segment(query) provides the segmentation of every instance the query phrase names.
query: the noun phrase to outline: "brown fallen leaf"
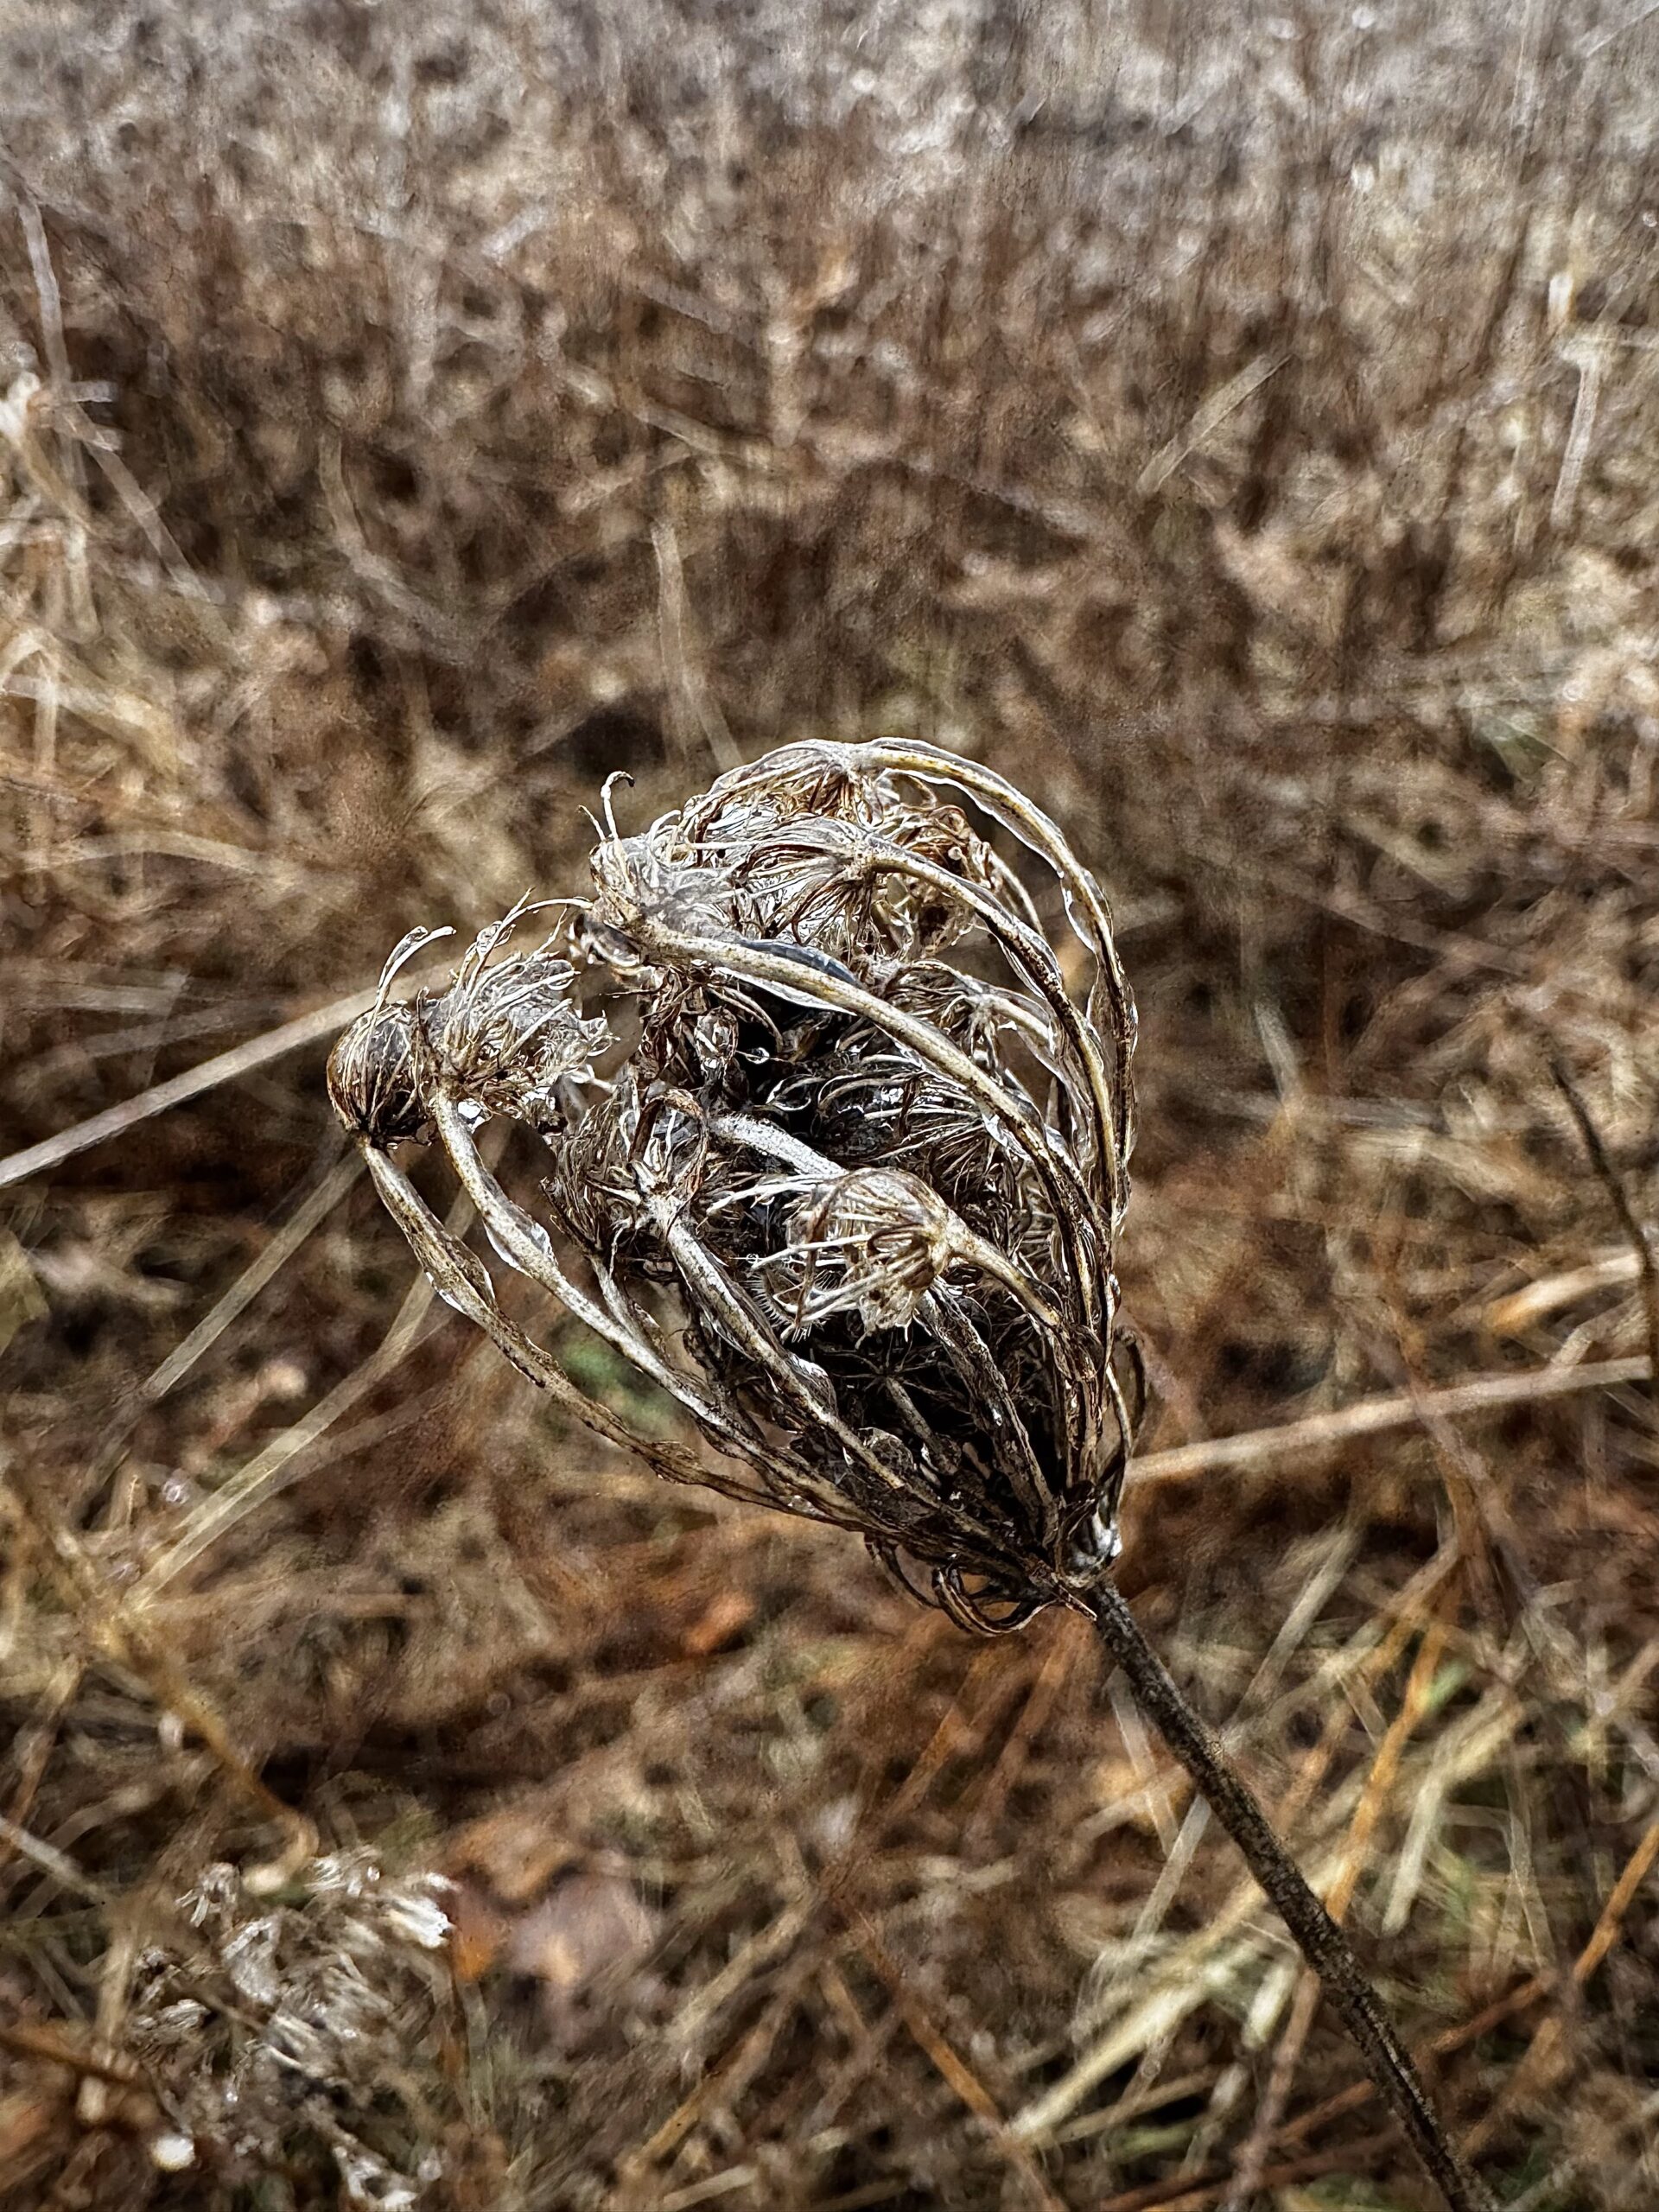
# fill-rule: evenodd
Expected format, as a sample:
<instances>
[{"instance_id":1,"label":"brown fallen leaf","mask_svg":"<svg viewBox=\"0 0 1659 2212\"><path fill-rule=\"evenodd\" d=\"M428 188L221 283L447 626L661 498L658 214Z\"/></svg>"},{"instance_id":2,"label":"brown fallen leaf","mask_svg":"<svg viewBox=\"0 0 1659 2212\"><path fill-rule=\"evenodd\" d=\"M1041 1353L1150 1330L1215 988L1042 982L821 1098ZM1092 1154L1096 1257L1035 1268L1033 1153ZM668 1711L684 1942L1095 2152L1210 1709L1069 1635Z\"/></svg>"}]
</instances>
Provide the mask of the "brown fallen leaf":
<instances>
[{"instance_id":1,"label":"brown fallen leaf","mask_svg":"<svg viewBox=\"0 0 1659 2212\"><path fill-rule=\"evenodd\" d=\"M732 1643L753 1618L755 1604L750 1594L737 1588L721 1591L683 1636L681 1647L687 1656L706 1657Z\"/></svg>"},{"instance_id":2,"label":"brown fallen leaf","mask_svg":"<svg viewBox=\"0 0 1659 2212\"><path fill-rule=\"evenodd\" d=\"M454 1974L462 1983L476 1983L497 1962L511 1927L507 1916L493 1904L474 1883L463 1879L456 1881L449 1900L450 1951Z\"/></svg>"},{"instance_id":3,"label":"brown fallen leaf","mask_svg":"<svg viewBox=\"0 0 1659 2212\"><path fill-rule=\"evenodd\" d=\"M627 1880L618 1875L582 1872L566 1879L539 1905L519 1918L512 1931L507 1960L513 1971L531 1975L561 1994L573 1994L607 1968L632 1963L647 1950L656 1936L656 1918Z\"/></svg>"},{"instance_id":4,"label":"brown fallen leaf","mask_svg":"<svg viewBox=\"0 0 1659 2212\"><path fill-rule=\"evenodd\" d=\"M497 1901L508 1907L523 1907L536 1898L556 1876L571 1867L578 1856L564 1827L542 1803L529 1803L499 1809L477 1820L458 1833L447 1853L446 1870L457 1878L472 1872L480 1877Z\"/></svg>"}]
</instances>

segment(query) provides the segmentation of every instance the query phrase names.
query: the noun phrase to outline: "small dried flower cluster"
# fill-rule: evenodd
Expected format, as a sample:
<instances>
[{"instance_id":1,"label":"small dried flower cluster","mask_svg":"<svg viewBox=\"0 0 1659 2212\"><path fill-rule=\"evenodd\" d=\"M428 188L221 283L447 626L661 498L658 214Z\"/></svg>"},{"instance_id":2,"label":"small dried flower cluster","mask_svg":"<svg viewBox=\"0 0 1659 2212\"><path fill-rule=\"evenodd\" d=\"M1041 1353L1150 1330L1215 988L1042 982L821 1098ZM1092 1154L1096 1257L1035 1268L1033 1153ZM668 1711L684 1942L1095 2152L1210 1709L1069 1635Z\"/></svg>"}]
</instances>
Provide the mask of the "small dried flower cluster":
<instances>
[{"instance_id":1,"label":"small dried flower cluster","mask_svg":"<svg viewBox=\"0 0 1659 2212\"><path fill-rule=\"evenodd\" d=\"M357 1849L311 1861L283 1902L253 1897L230 1865L210 1866L179 1902L180 1942L150 1946L137 1960L127 2042L163 2096L172 2126L152 2152L164 2171L198 2166L224 2182L248 2183L287 2164L307 2137L334 2168L346 2203L413 2209L442 2176L442 2160L430 2146L431 2117L401 2061L426 2035L442 2000L447 1974L440 1954L449 1931L440 1876L389 1877L371 1852Z\"/></svg>"},{"instance_id":2,"label":"small dried flower cluster","mask_svg":"<svg viewBox=\"0 0 1659 2212\"><path fill-rule=\"evenodd\" d=\"M563 902L555 936L533 952L506 950L527 905L477 938L444 990L393 1000L392 978L430 933L412 932L390 962L377 1002L338 1043L330 1065L331 1096L438 1290L584 1421L667 1473L857 1529L891 1566L925 1566L936 1599L965 1625L1001 1629L1094 1585L1116 1553L1116 1504L1141 1395L1138 1362L1119 1328L1113 1254L1128 1196L1134 1014L1099 891L1044 813L990 770L923 744L802 742L735 770L635 836L618 832L607 792L590 898ZM502 1259L679 1402L720 1457L698 1457L629 1430L502 1311L484 1264L445 1230L392 1154L401 1141L441 1143ZM540 1140L539 1204L512 1198L479 1153L480 1126L505 1116ZM1079 1004L1044 922L1039 868L1085 976Z\"/></svg>"}]
</instances>

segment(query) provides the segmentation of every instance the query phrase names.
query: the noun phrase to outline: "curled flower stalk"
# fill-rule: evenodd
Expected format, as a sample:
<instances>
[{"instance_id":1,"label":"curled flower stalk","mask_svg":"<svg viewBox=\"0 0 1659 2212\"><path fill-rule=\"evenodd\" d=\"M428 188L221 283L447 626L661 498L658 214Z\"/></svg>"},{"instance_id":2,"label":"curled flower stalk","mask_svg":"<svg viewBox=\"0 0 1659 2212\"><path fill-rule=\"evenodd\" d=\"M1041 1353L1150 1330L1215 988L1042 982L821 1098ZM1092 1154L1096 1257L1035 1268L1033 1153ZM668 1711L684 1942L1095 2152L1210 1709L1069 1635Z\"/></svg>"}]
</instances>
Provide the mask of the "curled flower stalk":
<instances>
[{"instance_id":1,"label":"curled flower stalk","mask_svg":"<svg viewBox=\"0 0 1659 2212\"><path fill-rule=\"evenodd\" d=\"M394 995L397 970L430 933L415 932L391 957L376 1003L338 1042L330 1091L387 1205L438 1290L569 1411L666 1476L843 1526L966 1630L1007 1631L1052 1603L1085 1612L1285 1918L1454 2212L1486 2202L1446 2141L1408 2055L1351 1948L1112 1588L1119 1498L1145 1391L1134 1341L1121 1326L1114 1255L1128 1204L1135 1012L1100 892L1046 814L992 771L921 743L807 743L737 769L635 835L618 829L607 786L586 898L517 908L466 950L447 988ZM673 1398L710 1448L700 1453L640 1433L578 1387L499 1303L489 1268L442 1226L394 1155L405 1143L439 1145L474 1205L499 1261ZM513 1195L480 1155L477 1133L493 1119L528 1131L538 1171ZM535 913L553 917L551 934L530 950L512 943Z\"/></svg>"}]
</instances>

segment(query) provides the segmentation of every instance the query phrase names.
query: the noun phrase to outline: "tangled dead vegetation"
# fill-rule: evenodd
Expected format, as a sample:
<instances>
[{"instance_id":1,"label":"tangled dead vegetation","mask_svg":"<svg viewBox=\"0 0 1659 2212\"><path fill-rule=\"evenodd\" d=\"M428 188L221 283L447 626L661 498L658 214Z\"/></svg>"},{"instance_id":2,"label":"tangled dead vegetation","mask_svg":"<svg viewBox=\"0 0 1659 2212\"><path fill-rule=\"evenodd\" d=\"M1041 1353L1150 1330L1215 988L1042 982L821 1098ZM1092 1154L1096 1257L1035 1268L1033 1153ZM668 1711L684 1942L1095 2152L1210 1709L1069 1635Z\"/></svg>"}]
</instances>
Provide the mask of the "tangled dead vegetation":
<instances>
[{"instance_id":1,"label":"tangled dead vegetation","mask_svg":"<svg viewBox=\"0 0 1659 2212\"><path fill-rule=\"evenodd\" d=\"M1081 1623L1058 1611L988 1645L910 1605L837 1532L658 1483L554 1415L408 1273L321 1093L325 1040L372 1001L385 944L438 916L473 936L531 885L575 882L593 791L626 767L639 822L779 744L933 746L1031 790L1104 882L1141 1005L1135 1215L1113 1255L1154 1401L1123 1491L1124 1588L1389 1984L1456 2129L1529 2212L1639 2212L1654 2196L1655 1446L1642 1237L1656 1214L1656 183L1649 139L1659 19L1600 0L1544 10L866 8L785 35L798 10L317 4L198 10L28 0L0 25L0 1066L1 1164L0 2173L21 2203L238 2205L207 2145L171 2175L152 2156L170 2074L134 2041L139 1954L188 1959L177 1910L214 1866L296 1871L363 1848L394 1873L445 1872L446 1947L385 1967L387 2133L351 2127L402 2180L430 2119L435 2205L1114 2205L1412 2202L1411 2170L1262 1909ZM550 1344L591 1398L669 1453L702 1450L674 1406L576 1328ZM282 2126L257 2184L279 2212L346 2185L327 2143ZM864 1317L819 1311L838 1278L779 1270L813 1331L882 1325L910 1294L901 1268ZM471 1203L429 1154L409 1180L453 1239L474 1235ZM504 1189L531 1171L536 1141L496 1124L478 1148ZM832 1243L855 1219L820 1207L798 1241ZM505 1320L531 1328L541 1302L502 1280ZM455 1040L485 1059L509 1004Z\"/></svg>"}]
</instances>

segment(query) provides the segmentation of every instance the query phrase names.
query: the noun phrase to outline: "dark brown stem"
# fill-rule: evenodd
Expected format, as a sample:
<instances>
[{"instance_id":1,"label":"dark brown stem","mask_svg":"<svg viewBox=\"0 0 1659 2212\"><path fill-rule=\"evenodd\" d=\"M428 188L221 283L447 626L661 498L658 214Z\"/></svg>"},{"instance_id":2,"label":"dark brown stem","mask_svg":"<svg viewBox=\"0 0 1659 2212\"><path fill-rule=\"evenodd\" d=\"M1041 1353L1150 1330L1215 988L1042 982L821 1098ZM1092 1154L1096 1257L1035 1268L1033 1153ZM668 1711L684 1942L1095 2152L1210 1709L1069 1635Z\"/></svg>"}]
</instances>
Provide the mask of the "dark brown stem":
<instances>
[{"instance_id":1,"label":"dark brown stem","mask_svg":"<svg viewBox=\"0 0 1659 2212\"><path fill-rule=\"evenodd\" d=\"M1493 2212L1486 2190L1454 2152L1409 2055L1346 1936L1308 1885L1248 1787L1143 1634L1125 1599L1108 1583L1083 1601L1138 1700L1243 1856L1350 2032L1373 2080L1452 2212Z\"/></svg>"},{"instance_id":2,"label":"dark brown stem","mask_svg":"<svg viewBox=\"0 0 1659 2212\"><path fill-rule=\"evenodd\" d=\"M1636 1212L1623 1179L1612 1161L1590 1109L1559 1055L1551 1050L1548 1060L1552 1077L1567 1106L1592 1167L1606 1192L1615 1214L1634 1254L1643 1298L1650 1365L1649 1386L1659 1408L1659 1262L1656 1262L1652 1241Z\"/></svg>"}]
</instances>

